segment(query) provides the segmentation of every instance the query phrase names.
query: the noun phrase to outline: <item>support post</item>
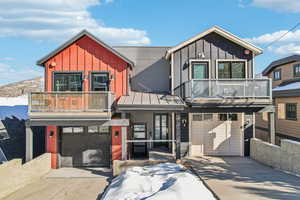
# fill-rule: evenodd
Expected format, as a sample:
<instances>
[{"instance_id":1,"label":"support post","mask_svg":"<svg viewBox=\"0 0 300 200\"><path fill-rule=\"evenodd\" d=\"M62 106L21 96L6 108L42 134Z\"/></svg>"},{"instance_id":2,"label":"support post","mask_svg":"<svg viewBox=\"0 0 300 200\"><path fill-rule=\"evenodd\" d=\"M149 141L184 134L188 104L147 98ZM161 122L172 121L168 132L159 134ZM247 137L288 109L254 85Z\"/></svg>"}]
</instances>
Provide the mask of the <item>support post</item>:
<instances>
[{"instance_id":1,"label":"support post","mask_svg":"<svg viewBox=\"0 0 300 200\"><path fill-rule=\"evenodd\" d=\"M31 128L28 122L26 122L26 162L30 161L31 159L32 161L33 155L33 133Z\"/></svg>"},{"instance_id":2,"label":"support post","mask_svg":"<svg viewBox=\"0 0 300 200\"><path fill-rule=\"evenodd\" d=\"M270 140L271 144L275 144L275 112L269 112L269 124L270 136Z\"/></svg>"},{"instance_id":3,"label":"support post","mask_svg":"<svg viewBox=\"0 0 300 200\"><path fill-rule=\"evenodd\" d=\"M181 141L181 118L180 113L176 113L176 121L175 119L176 123L176 160L181 159L181 147L180 149Z\"/></svg>"},{"instance_id":4,"label":"support post","mask_svg":"<svg viewBox=\"0 0 300 200\"><path fill-rule=\"evenodd\" d=\"M174 157L176 153L176 149L175 145L176 147L175 136L175 131L176 133L175 127L176 123L175 116L174 112L172 112L172 154Z\"/></svg>"},{"instance_id":5,"label":"support post","mask_svg":"<svg viewBox=\"0 0 300 200\"><path fill-rule=\"evenodd\" d=\"M122 160L127 160L127 128L126 126L122 126ZM122 115L121 113L122 119L126 119L126 113L122 113Z\"/></svg>"}]
</instances>

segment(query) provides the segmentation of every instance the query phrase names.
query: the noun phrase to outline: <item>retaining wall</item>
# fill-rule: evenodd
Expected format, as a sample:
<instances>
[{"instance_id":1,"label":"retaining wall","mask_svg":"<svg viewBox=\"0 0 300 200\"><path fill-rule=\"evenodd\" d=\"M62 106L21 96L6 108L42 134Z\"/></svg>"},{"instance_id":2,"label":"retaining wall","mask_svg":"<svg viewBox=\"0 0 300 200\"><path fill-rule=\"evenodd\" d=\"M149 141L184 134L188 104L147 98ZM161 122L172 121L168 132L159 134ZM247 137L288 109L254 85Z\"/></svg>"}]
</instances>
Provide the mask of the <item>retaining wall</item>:
<instances>
[{"instance_id":1,"label":"retaining wall","mask_svg":"<svg viewBox=\"0 0 300 200\"><path fill-rule=\"evenodd\" d=\"M50 171L51 167L51 157L49 153L46 153L22 165L22 159L15 159L0 165L0 175L1 179L0 184L0 199L12 193L30 183L39 179Z\"/></svg>"},{"instance_id":2,"label":"retaining wall","mask_svg":"<svg viewBox=\"0 0 300 200\"><path fill-rule=\"evenodd\" d=\"M286 139L281 140L281 146L274 145L255 138L254 137L251 141L250 154L251 158L271 167L294 173L300 175L300 142L298 142Z\"/></svg>"}]
</instances>

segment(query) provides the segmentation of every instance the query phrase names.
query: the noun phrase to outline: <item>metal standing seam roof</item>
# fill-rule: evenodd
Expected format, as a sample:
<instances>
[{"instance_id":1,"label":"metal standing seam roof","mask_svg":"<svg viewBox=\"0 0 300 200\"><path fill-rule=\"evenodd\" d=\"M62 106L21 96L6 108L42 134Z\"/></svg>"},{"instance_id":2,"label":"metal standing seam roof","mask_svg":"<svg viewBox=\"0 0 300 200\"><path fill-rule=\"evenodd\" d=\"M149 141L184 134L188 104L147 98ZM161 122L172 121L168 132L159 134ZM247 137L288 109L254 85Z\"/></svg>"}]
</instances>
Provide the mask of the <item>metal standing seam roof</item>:
<instances>
[{"instance_id":1,"label":"metal standing seam roof","mask_svg":"<svg viewBox=\"0 0 300 200\"><path fill-rule=\"evenodd\" d=\"M118 109L121 110L183 110L185 106L185 102L178 96L152 93L134 92L130 92L130 94L129 95L125 95L120 98L117 104Z\"/></svg>"},{"instance_id":2,"label":"metal standing seam roof","mask_svg":"<svg viewBox=\"0 0 300 200\"><path fill-rule=\"evenodd\" d=\"M263 70L262 74L265 76L266 75L275 68L282 65L294 62L300 61L300 55L291 55L293 56L289 56L272 62L267 68Z\"/></svg>"}]
</instances>

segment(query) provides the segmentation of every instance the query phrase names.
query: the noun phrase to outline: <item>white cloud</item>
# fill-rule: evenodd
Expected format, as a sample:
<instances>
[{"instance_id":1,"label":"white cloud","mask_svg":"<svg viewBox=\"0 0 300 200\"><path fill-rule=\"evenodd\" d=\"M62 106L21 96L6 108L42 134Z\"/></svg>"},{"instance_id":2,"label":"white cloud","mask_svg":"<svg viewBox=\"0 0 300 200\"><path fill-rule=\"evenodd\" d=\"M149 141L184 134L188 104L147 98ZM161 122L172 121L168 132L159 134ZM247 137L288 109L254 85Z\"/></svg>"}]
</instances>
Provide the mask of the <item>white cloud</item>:
<instances>
[{"instance_id":1,"label":"white cloud","mask_svg":"<svg viewBox=\"0 0 300 200\"><path fill-rule=\"evenodd\" d=\"M276 47L269 48L268 50L277 54L285 55L290 54L300 54L300 44L297 45L293 43L288 44L284 45L283 45Z\"/></svg>"},{"instance_id":2,"label":"white cloud","mask_svg":"<svg viewBox=\"0 0 300 200\"><path fill-rule=\"evenodd\" d=\"M111 3L115 0L105 0L106 3Z\"/></svg>"},{"instance_id":3,"label":"white cloud","mask_svg":"<svg viewBox=\"0 0 300 200\"><path fill-rule=\"evenodd\" d=\"M15 59L12 57L0 57L0 61L11 61Z\"/></svg>"},{"instance_id":4,"label":"white cloud","mask_svg":"<svg viewBox=\"0 0 300 200\"><path fill-rule=\"evenodd\" d=\"M260 36L251 38L246 38L247 41L256 44L265 46L274 42L271 46L266 49L272 53L285 55L292 54L300 54L300 30L296 30L292 32L287 33L287 30L282 30L271 33L264 34ZM285 34L287 34L283 37L281 37ZM277 39L282 38L279 40Z\"/></svg>"},{"instance_id":5,"label":"white cloud","mask_svg":"<svg viewBox=\"0 0 300 200\"><path fill-rule=\"evenodd\" d=\"M252 5L257 7L266 8L282 12L289 12L296 13L300 12L300 1L298 0L253 0Z\"/></svg>"},{"instance_id":6,"label":"white cloud","mask_svg":"<svg viewBox=\"0 0 300 200\"><path fill-rule=\"evenodd\" d=\"M282 36L283 36L283 34L287 33L287 30L281 30L279 31L278 31L271 33L264 34L260 36L251 38L246 38L247 41L258 44L263 44L270 43L276 40ZM278 41L281 42L300 42L300 30L297 30L293 32L290 32L283 37L283 38Z\"/></svg>"},{"instance_id":7,"label":"white cloud","mask_svg":"<svg viewBox=\"0 0 300 200\"><path fill-rule=\"evenodd\" d=\"M124 28L108 27L94 19L88 9L89 7L100 5L100 0L53 0L49 1L33 0L25 0L21 1L17 0L2 0L0 3L0 36L5 37L9 36L22 37L38 40L57 40L62 41L67 39L74 35L83 29L86 29L97 36L102 40L111 44L123 44L140 45L149 44L150 40L147 36L146 31L130 28ZM112 0L102 0L106 2L112 2Z\"/></svg>"},{"instance_id":8,"label":"white cloud","mask_svg":"<svg viewBox=\"0 0 300 200\"><path fill-rule=\"evenodd\" d=\"M43 74L42 70L34 70L30 68L15 69L10 65L4 63L0 63L0 85L7 83L12 81L12 77L13 77L13 81L18 80L23 80L35 77L40 76Z\"/></svg>"}]
</instances>

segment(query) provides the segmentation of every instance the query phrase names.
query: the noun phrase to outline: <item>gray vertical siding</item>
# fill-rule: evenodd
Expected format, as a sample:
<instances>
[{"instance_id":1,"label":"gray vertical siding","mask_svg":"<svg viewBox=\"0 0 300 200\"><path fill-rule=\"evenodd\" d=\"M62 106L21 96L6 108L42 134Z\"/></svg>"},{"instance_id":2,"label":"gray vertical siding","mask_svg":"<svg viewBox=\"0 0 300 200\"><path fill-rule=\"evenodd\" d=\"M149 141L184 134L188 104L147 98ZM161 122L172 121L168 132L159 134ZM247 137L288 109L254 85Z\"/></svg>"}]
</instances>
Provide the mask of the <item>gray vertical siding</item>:
<instances>
[{"instance_id":1,"label":"gray vertical siding","mask_svg":"<svg viewBox=\"0 0 300 200\"><path fill-rule=\"evenodd\" d=\"M210 33L204 37L180 49L174 53L174 88L179 87L183 83L189 79L189 73L188 66L185 66L189 59L195 59L199 54L203 53L205 57L204 59L210 59L210 72L211 78L216 78L216 71L215 73L216 65L216 59L243 59L247 60L247 74L248 78L252 78L253 72L253 64L252 55L244 55L245 48L241 46L236 44L229 40L215 33Z\"/></svg>"}]
</instances>

